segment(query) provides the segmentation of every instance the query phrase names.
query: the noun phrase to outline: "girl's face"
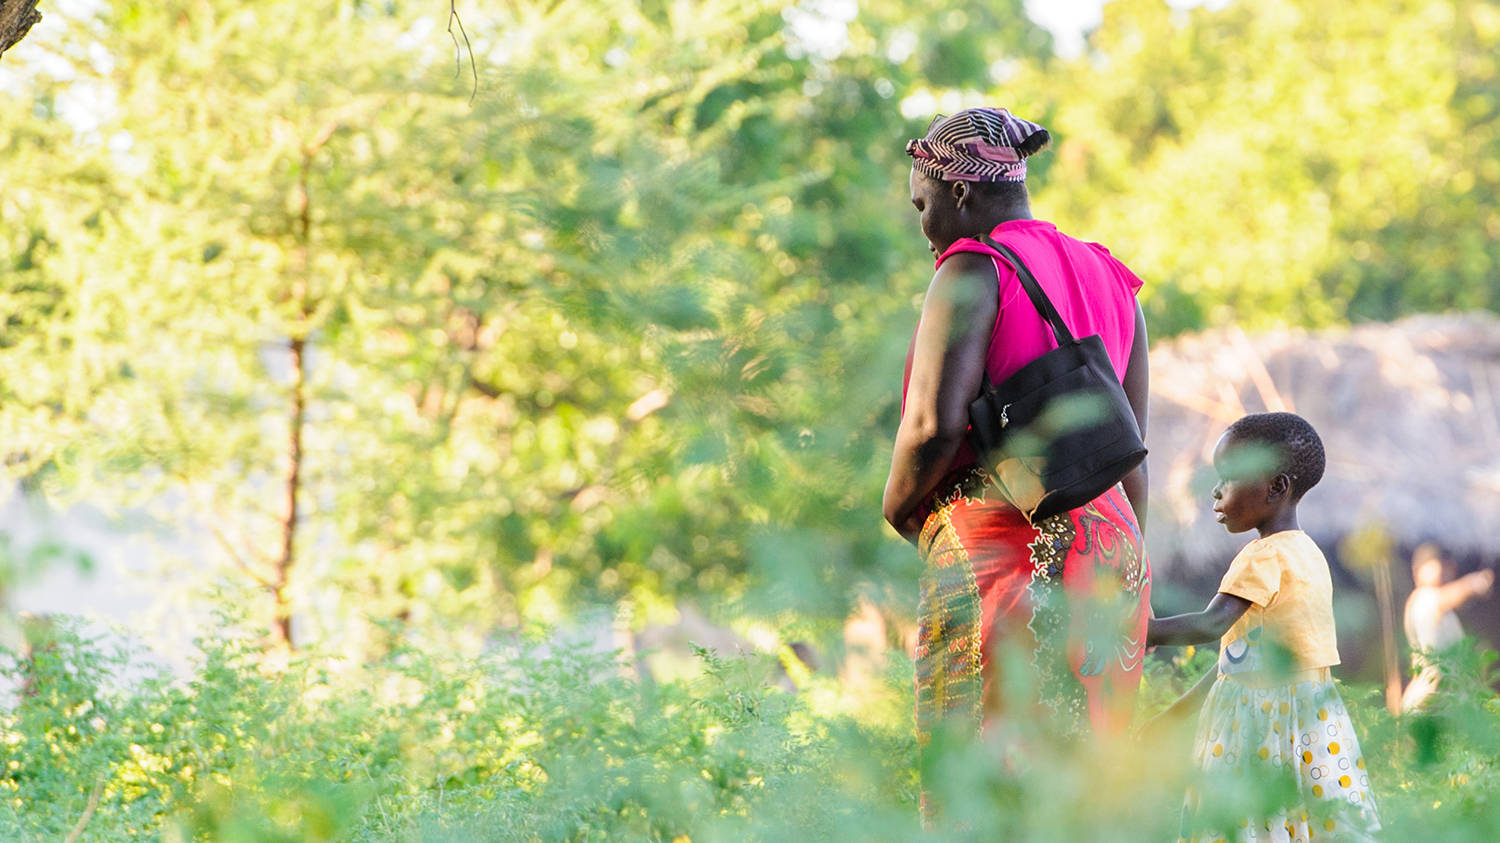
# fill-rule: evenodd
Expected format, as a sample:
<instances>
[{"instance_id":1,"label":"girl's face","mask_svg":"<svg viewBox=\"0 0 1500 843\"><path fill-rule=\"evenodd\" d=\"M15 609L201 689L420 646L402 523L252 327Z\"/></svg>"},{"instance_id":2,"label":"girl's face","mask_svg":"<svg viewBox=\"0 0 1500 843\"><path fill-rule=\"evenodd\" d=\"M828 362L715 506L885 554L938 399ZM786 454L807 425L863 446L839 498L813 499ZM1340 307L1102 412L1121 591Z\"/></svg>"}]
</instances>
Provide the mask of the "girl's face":
<instances>
[{"instance_id":1,"label":"girl's face","mask_svg":"<svg viewBox=\"0 0 1500 843\"><path fill-rule=\"evenodd\" d=\"M1231 534L1258 528L1275 514L1279 496L1272 491L1272 480L1275 476L1276 456L1272 449L1260 443L1241 443L1226 433L1215 446L1213 464L1220 479L1213 489L1213 509L1217 521L1223 524Z\"/></svg>"}]
</instances>

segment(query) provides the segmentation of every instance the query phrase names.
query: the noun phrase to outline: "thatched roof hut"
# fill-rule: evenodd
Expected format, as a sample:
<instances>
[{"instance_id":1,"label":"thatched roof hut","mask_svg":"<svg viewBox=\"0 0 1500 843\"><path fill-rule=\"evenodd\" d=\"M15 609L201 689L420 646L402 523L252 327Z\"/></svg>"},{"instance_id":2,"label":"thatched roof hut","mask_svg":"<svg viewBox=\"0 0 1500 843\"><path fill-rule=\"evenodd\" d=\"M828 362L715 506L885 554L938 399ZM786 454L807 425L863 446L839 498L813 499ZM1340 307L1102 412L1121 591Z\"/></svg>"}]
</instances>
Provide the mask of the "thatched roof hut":
<instances>
[{"instance_id":1,"label":"thatched roof hut","mask_svg":"<svg viewBox=\"0 0 1500 843\"><path fill-rule=\"evenodd\" d=\"M1321 432L1329 457L1324 481L1306 497L1300 513L1304 528L1335 556L1340 541L1363 528L1383 526L1398 549L1434 539L1473 563L1500 557L1500 316L1479 314L1414 316L1397 322L1318 331L1283 330L1251 338L1231 328L1164 342L1151 353L1152 401L1148 443L1151 453L1151 515L1148 541L1155 568L1183 578L1218 570L1249 537L1228 535L1211 514L1211 450L1225 426L1243 413L1287 409L1303 415Z\"/></svg>"}]
</instances>

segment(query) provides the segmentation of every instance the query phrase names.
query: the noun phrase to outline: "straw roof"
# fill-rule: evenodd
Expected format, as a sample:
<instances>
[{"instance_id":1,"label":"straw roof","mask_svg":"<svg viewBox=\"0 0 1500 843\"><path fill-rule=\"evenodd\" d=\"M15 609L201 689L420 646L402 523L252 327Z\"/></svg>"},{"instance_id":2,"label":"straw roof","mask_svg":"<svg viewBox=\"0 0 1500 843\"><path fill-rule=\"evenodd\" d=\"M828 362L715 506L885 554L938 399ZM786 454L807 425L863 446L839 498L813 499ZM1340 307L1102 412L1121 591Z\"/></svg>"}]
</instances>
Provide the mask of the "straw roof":
<instances>
[{"instance_id":1,"label":"straw roof","mask_svg":"<svg viewBox=\"0 0 1500 843\"><path fill-rule=\"evenodd\" d=\"M1210 454L1224 427L1244 413L1285 409L1304 415L1319 431L1329 455L1324 481L1307 495L1299 512L1304 529L1327 545L1357 530L1380 524L1400 546L1436 539L1457 553L1500 556L1500 316L1478 313L1463 315L1423 315L1395 322L1313 332L1283 330L1250 338L1234 327L1163 342L1151 352L1152 403L1149 429L1151 504L1148 544L1155 562L1187 572L1223 564L1248 537L1228 535L1212 518Z\"/></svg>"}]
</instances>

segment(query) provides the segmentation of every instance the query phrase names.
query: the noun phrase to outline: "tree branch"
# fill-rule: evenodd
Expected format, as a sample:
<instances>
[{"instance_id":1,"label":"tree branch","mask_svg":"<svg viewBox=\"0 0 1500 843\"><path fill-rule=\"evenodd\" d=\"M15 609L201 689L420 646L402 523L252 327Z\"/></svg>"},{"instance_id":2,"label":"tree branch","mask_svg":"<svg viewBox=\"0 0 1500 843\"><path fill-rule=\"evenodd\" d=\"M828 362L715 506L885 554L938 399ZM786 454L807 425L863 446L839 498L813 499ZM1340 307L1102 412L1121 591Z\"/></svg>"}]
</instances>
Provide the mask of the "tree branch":
<instances>
[{"instance_id":1,"label":"tree branch","mask_svg":"<svg viewBox=\"0 0 1500 843\"><path fill-rule=\"evenodd\" d=\"M215 524L210 524L210 529L218 543L234 564L238 568L263 588L269 591L274 591L274 585L262 575L251 567L224 532Z\"/></svg>"},{"instance_id":2,"label":"tree branch","mask_svg":"<svg viewBox=\"0 0 1500 843\"><path fill-rule=\"evenodd\" d=\"M101 775L97 780L84 811L67 837L64 843L75 843L80 839L87 824L99 805L105 785L105 777Z\"/></svg>"},{"instance_id":3,"label":"tree branch","mask_svg":"<svg viewBox=\"0 0 1500 843\"><path fill-rule=\"evenodd\" d=\"M19 42L42 17L36 9L39 0L0 0L0 55Z\"/></svg>"},{"instance_id":4,"label":"tree branch","mask_svg":"<svg viewBox=\"0 0 1500 843\"><path fill-rule=\"evenodd\" d=\"M456 22L462 35L464 44L469 50L471 61L471 71L473 75L473 88L469 102L471 105L477 93L478 84L477 65L474 60L473 51L461 20L456 9L456 0L450 0L450 15L447 30L454 42L455 48L455 58L456 64L455 75L459 74L461 67L461 58L458 47L458 38L453 31L453 27Z\"/></svg>"}]
</instances>

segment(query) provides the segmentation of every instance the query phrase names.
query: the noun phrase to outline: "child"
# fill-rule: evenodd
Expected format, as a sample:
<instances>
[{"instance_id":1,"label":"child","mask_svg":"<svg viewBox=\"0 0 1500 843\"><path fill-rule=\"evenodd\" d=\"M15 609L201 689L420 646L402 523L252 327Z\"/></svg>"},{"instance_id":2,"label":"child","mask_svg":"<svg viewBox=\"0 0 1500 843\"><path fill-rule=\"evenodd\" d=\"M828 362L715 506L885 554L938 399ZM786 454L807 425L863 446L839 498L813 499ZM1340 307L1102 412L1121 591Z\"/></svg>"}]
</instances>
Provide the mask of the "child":
<instances>
[{"instance_id":1,"label":"child","mask_svg":"<svg viewBox=\"0 0 1500 843\"><path fill-rule=\"evenodd\" d=\"M1209 779L1282 779L1272 790L1293 799L1268 816L1244 817L1235 824L1241 841L1368 840L1380 827L1357 737L1328 668L1338 664L1328 562L1315 544L1298 526L1297 503L1322 477L1326 458L1320 438L1304 419L1288 412L1249 415L1233 423L1216 445L1212 461L1220 479L1213 491L1215 517L1233 534L1254 529L1260 536L1238 553L1204 611L1151 620L1148 629L1148 645L1202 644L1221 638L1219 665L1169 710L1168 715L1185 713L1202 698L1194 745L1194 761ZM1200 796L1190 791L1183 819L1182 838L1210 832L1198 818Z\"/></svg>"},{"instance_id":2,"label":"child","mask_svg":"<svg viewBox=\"0 0 1500 843\"><path fill-rule=\"evenodd\" d=\"M1414 588L1407 600L1404 618L1405 633L1412 650L1413 665L1420 670L1407 686L1401 700L1401 711L1410 712L1421 708L1436 690L1441 679L1441 671L1433 662L1432 655L1453 647L1464 639L1464 632L1455 610L1475 598L1489 595L1495 575L1491 570L1476 571L1451 582L1445 582L1448 566L1439 548L1430 542L1416 547L1412 565Z\"/></svg>"}]
</instances>

